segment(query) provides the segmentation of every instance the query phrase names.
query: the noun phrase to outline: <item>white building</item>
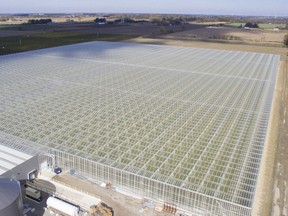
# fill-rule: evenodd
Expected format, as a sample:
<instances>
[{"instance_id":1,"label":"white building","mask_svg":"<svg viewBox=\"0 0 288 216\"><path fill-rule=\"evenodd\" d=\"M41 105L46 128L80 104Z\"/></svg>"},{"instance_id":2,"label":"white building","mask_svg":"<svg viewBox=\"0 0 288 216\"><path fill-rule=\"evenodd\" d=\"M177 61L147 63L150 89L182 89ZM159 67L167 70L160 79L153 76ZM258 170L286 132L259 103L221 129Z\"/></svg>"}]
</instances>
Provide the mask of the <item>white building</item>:
<instances>
[{"instance_id":1,"label":"white building","mask_svg":"<svg viewBox=\"0 0 288 216\"><path fill-rule=\"evenodd\" d=\"M10 147L8 147L0 143L0 178L10 178L20 180L31 179L35 178L35 174L36 176L38 169L39 171L38 155L33 156L19 151L14 149Z\"/></svg>"}]
</instances>

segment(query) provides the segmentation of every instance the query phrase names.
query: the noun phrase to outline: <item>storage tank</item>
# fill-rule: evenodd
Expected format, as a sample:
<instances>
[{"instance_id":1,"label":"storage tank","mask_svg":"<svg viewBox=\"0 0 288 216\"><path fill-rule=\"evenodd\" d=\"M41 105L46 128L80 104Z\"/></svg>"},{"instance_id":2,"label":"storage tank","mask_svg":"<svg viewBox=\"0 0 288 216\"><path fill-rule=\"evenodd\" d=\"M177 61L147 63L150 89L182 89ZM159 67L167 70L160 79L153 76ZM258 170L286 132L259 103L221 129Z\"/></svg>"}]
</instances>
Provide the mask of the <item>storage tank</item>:
<instances>
[{"instance_id":1,"label":"storage tank","mask_svg":"<svg viewBox=\"0 0 288 216\"><path fill-rule=\"evenodd\" d=\"M47 200L47 206L70 216L78 216L79 211L79 207L73 205L56 198L52 197L49 197Z\"/></svg>"},{"instance_id":2,"label":"storage tank","mask_svg":"<svg viewBox=\"0 0 288 216\"><path fill-rule=\"evenodd\" d=\"M23 206L22 201L20 184L19 182L15 180L7 179L0 178L0 216L23 216Z\"/></svg>"}]
</instances>

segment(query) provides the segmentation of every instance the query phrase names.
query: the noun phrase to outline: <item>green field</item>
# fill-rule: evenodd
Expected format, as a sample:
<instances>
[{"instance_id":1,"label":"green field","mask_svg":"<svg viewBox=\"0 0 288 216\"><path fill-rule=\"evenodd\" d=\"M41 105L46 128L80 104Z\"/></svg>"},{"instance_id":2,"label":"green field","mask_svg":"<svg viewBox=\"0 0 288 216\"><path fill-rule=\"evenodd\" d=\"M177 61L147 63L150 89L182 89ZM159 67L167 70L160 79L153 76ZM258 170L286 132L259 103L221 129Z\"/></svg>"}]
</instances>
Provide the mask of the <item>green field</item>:
<instances>
[{"instance_id":1,"label":"green field","mask_svg":"<svg viewBox=\"0 0 288 216\"><path fill-rule=\"evenodd\" d=\"M54 32L50 33L19 36L7 37L0 37L0 55L4 55L7 54L27 51L46 48L64 45L86 42L91 41L121 41L132 38L137 36L113 34L96 34L76 32Z\"/></svg>"},{"instance_id":2,"label":"green field","mask_svg":"<svg viewBox=\"0 0 288 216\"><path fill-rule=\"evenodd\" d=\"M260 28L265 29L282 28L285 28L286 24L273 24L265 23L261 23L259 24L258 24Z\"/></svg>"},{"instance_id":3,"label":"green field","mask_svg":"<svg viewBox=\"0 0 288 216\"><path fill-rule=\"evenodd\" d=\"M259 25L259 28L264 29L268 29L281 28L285 28L286 24L276 24L262 23L257 24ZM234 23L226 23L225 26L230 27L238 27L242 24L243 25L245 25L245 23L236 22Z\"/></svg>"}]
</instances>

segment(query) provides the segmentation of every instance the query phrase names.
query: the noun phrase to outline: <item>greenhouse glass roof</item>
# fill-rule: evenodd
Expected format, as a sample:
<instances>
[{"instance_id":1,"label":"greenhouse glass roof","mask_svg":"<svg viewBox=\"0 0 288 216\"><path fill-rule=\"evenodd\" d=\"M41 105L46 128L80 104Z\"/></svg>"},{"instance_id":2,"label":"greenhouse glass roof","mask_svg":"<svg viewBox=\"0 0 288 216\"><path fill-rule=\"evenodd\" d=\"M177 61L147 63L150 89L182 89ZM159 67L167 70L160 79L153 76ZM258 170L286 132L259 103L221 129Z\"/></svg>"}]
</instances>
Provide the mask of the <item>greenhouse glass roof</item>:
<instances>
[{"instance_id":1,"label":"greenhouse glass roof","mask_svg":"<svg viewBox=\"0 0 288 216\"><path fill-rule=\"evenodd\" d=\"M47 146L65 151L114 167L169 184L249 207L252 203L270 112L274 87L280 56L265 54L153 45L144 45L128 43L91 42L80 44L47 49L0 57L0 138L11 136L15 140L23 139L35 143L37 147Z\"/></svg>"}]
</instances>

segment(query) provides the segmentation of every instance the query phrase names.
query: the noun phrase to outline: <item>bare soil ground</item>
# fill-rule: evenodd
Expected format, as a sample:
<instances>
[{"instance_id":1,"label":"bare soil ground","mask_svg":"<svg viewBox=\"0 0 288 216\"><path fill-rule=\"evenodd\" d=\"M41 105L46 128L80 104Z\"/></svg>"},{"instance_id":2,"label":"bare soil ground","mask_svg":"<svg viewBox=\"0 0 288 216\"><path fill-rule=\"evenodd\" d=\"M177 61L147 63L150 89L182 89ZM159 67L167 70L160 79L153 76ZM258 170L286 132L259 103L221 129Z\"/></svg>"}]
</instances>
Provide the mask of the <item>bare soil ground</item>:
<instances>
[{"instance_id":1,"label":"bare soil ground","mask_svg":"<svg viewBox=\"0 0 288 216\"><path fill-rule=\"evenodd\" d=\"M260 42L279 43L283 43L284 37L288 32L283 30L281 31L266 30L258 29L254 29L248 30L237 28L232 28L224 27L212 28L206 27L208 28L195 29L187 31L174 33L169 35L169 37L178 37L189 38L193 37L207 39L219 39L236 40L252 42Z\"/></svg>"},{"instance_id":2,"label":"bare soil ground","mask_svg":"<svg viewBox=\"0 0 288 216\"><path fill-rule=\"evenodd\" d=\"M76 188L81 191L91 193L101 197L102 202L113 208L114 214L116 216L134 216L138 215L149 216L166 216L173 215L168 213L162 212L158 212L153 209L146 209L142 212L139 211L143 208L143 199L139 199L127 196L109 189L104 188L90 181L83 179L78 178L69 174L62 174L54 177L53 179L58 182L66 185L70 185L72 188Z\"/></svg>"}]
</instances>

